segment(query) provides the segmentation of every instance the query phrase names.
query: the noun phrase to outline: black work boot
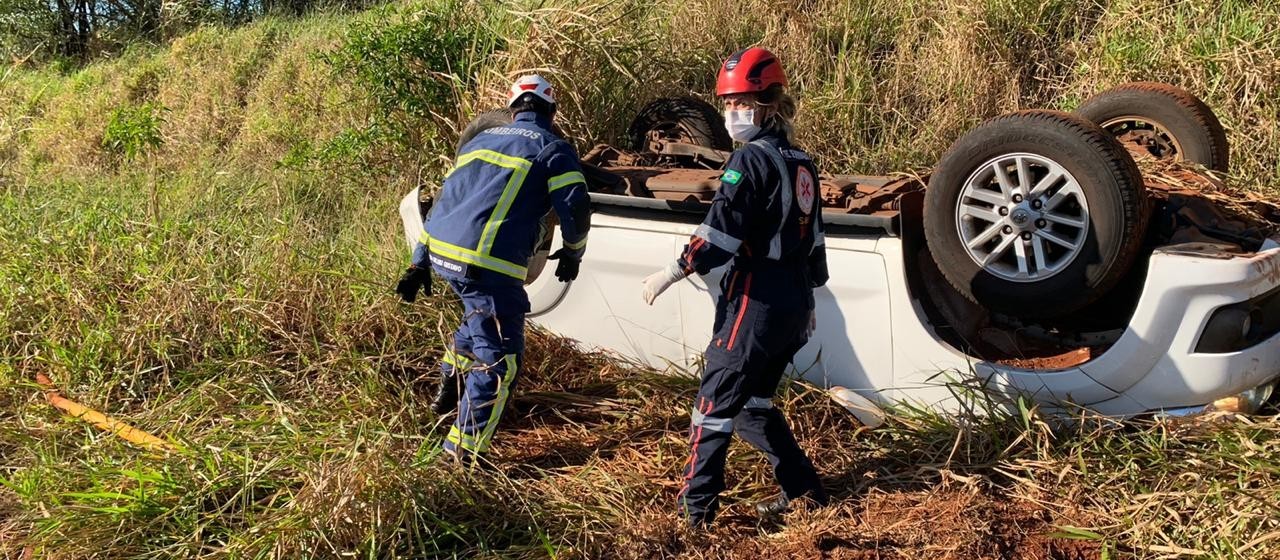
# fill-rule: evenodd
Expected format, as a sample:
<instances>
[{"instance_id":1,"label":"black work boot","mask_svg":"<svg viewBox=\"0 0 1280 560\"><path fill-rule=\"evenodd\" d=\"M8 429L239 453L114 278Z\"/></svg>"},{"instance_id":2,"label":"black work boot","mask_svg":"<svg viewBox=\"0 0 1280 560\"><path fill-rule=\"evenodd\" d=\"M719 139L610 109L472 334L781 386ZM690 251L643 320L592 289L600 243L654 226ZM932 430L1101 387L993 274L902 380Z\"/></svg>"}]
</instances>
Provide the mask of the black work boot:
<instances>
[{"instance_id":1,"label":"black work boot","mask_svg":"<svg viewBox=\"0 0 1280 560\"><path fill-rule=\"evenodd\" d=\"M711 530L712 520L705 516L697 516L695 517L689 517L685 519L687 528L694 533L704 533Z\"/></svg>"},{"instance_id":2,"label":"black work boot","mask_svg":"<svg viewBox=\"0 0 1280 560\"><path fill-rule=\"evenodd\" d=\"M793 500L788 499L784 494L781 494L771 499L756 504L756 510L759 515L766 518L778 517L788 511ZM822 507L827 505L828 499L824 491L818 490L805 493L795 500L808 500L812 506Z\"/></svg>"},{"instance_id":3,"label":"black work boot","mask_svg":"<svg viewBox=\"0 0 1280 560\"><path fill-rule=\"evenodd\" d=\"M431 404L431 410L438 415L444 415L454 411L457 407L459 402L459 390L460 380L457 375L443 375L438 387L437 393Z\"/></svg>"},{"instance_id":4,"label":"black work boot","mask_svg":"<svg viewBox=\"0 0 1280 560\"><path fill-rule=\"evenodd\" d=\"M771 518L780 516L789 509L790 501L784 495L781 494L771 499L757 503L755 508L760 517Z\"/></svg>"}]
</instances>

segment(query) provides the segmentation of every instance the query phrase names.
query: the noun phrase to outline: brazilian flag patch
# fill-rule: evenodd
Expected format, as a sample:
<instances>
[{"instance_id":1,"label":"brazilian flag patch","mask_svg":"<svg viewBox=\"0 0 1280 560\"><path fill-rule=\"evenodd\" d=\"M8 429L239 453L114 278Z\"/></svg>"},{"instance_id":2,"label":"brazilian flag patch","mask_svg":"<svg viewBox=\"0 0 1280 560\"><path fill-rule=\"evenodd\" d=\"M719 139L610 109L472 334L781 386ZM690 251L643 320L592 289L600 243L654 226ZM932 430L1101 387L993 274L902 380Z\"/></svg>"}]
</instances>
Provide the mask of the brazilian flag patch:
<instances>
[{"instance_id":1,"label":"brazilian flag patch","mask_svg":"<svg viewBox=\"0 0 1280 560\"><path fill-rule=\"evenodd\" d=\"M743 175L738 171L729 169L722 175L721 180L725 183L735 185L739 183Z\"/></svg>"}]
</instances>

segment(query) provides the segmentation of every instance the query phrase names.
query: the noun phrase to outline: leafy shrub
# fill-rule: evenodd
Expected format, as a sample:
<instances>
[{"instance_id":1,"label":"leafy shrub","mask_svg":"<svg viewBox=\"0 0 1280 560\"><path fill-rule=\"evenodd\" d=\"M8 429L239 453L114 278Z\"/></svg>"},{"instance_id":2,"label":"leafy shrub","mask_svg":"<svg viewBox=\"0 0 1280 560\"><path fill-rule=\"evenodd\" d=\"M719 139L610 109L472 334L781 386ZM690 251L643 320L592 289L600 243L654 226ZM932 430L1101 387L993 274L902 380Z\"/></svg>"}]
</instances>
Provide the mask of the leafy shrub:
<instances>
[{"instance_id":1,"label":"leafy shrub","mask_svg":"<svg viewBox=\"0 0 1280 560\"><path fill-rule=\"evenodd\" d=\"M378 138L401 150L416 151L436 137L435 130L451 129L453 118L446 115L476 83L476 73L490 54L503 47L503 40L484 26L483 7L456 0L421 3L401 7L389 6L377 10L373 17L360 20L352 25L342 46L324 57L339 77L352 80L358 90L364 90L378 109L369 128Z\"/></svg>"},{"instance_id":2,"label":"leafy shrub","mask_svg":"<svg viewBox=\"0 0 1280 560\"><path fill-rule=\"evenodd\" d=\"M146 152L163 144L163 138L160 133L160 127L163 122L163 106L154 102L148 102L138 105L119 107L113 111L104 132L101 147L114 162L132 161Z\"/></svg>"}]
</instances>

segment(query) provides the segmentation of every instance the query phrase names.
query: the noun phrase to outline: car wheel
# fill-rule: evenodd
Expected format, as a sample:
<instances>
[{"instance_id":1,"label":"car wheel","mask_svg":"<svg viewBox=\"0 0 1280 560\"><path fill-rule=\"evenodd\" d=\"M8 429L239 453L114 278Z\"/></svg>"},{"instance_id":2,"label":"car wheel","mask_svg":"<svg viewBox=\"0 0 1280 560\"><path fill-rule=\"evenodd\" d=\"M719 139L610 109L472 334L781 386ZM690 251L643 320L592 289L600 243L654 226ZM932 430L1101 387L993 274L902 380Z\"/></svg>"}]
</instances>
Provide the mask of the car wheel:
<instances>
[{"instance_id":1,"label":"car wheel","mask_svg":"<svg viewBox=\"0 0 1280 560\"><path fill-rule=\"evenodd\" d=\"M654 134L665 140L677 141L714 149L727 151L732 149L732 142L724 125L723 117L712 105L692 97L658 99L646 105L632 122L627 133L633 149L642 150L649 145L650 135Z\"/></svg>"},{"instance_id":2,"label":"car wheel","mask_svg":"<svg viewBox=\"0 0 1280 560\"><path fill-rule=\"evenodd\" d=\"M503 109L495 109L480 113L466 125L460 134L456 148L456 153L460 155L463 147L477 135L485 130L501 126L512 124L512 116L509 110Z\"/></svg>"},{"instance_id":3,"label":"car wheel","mask_svg":"<svg viewBox=\"0 0 1280 560\"><path fill-rule=\"evenodd\" d=\"M1050 111L1025 111L991 119L959 139L945 154L929 180L925 198L925 235L932 254L947 281L967 298L994 311L1027 318L1061 316L1099 299L1126 273L1142 243L1149 212L1143 183L1135 162L1119 142L1092 123L1070 114Z\"/></svg>"},{"instance_id":4,"label":"car wheel","mask_svg":"<svg viewBox=\"0 0 1280 560\"><path fill-rule=\"evenodd\" d=\"M545 267L547 259L551 251L551 243L557 221L553 219L552 212L547 212L540 221L538 234L533 246L534 249L527 267L528 273L524 283L528 285L534 282ZM482 112L470 121L460 134L456 151L459 156L464 146L484 130L512 124L512 113L504 108ZM553 126L552 132L559 135L561 131Z\"/></svg>"},{"instance_id":5,"label":"car wheel","mask_svg":"<svg viewBox=\"0 0 1280 560\"><path fill-rule=\"evenodd\" d=\"M1119 86L1093 96L1076 110L1077 114L1097 124L1114 136L1133 153L1161 159L1184 160L1200 164L1212 170L1227 172L1229 162L1229 147L1225 131L1220 121L1207 105L1188 91L1167 84L1151 82L1136 82Z\"/></svg>"}]
</instances>

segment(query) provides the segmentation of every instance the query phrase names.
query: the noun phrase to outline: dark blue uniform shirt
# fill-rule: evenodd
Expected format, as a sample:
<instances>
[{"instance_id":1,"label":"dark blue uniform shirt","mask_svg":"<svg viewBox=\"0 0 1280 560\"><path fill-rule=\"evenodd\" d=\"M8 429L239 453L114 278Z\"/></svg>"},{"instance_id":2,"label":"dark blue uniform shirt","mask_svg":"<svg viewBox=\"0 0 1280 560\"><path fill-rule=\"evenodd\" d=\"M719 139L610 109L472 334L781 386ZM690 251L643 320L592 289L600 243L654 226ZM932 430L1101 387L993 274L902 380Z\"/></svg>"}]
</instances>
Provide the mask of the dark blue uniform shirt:
<instances>
[{"instance_id":1,"label":"dark blue uniform shirt","mask_svg":"<svg viewBox=\"0 0 1280 560\"><path fill-rule=\"evenodd\" d=\"M549 119L531 112L517 114L511 125L487 129L463 146L456 164L447 175L426 223L426 235L415 249L413 264L425 267L427 260L441 276L483 283L521 284L525 279L542 217L553 207L558 216L565 247L581 256L585 249L589 224L589 201L585 182L576 153L568 143L551 132Z\"/></svg>"},{"instance_id":2,"label":"dark blue uniform shirt","mask_svg":"<svg viewBox=\"0 0 1280 560\"><path fill-rule=\"evenodd\" d=\"M752 289L752 299L786 306L803 303L813 307L812 288L824 285L828 278L817 168L808 154L769 132L764 132L731 155L708 214L686 246L678 262L689 273L703 274L734 259L733 272L753 272L756 289Z\"/></svg>"}]
</instances>

